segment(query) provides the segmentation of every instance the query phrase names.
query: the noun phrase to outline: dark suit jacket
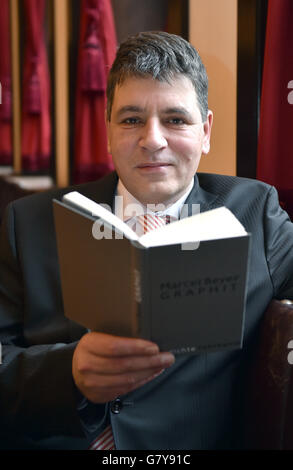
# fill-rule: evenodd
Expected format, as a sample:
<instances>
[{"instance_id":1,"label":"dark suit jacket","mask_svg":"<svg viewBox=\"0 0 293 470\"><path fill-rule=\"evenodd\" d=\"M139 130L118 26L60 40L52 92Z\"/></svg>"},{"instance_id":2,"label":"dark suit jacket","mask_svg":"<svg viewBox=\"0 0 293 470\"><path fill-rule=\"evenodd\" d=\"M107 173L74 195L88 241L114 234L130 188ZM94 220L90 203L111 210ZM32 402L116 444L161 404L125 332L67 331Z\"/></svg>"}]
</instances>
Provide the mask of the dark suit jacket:
<instances>
[{"instance_id":1,"label":"dark suit jacket","mask_svg":"<svg viewBox=\"0 0 293 470\"><path fill-rule=\"evenodd\" d=\"M27 197L14 202L8 207L2 229L0 247L0 338L3 348L3 362L0 366L0 433L4 434L1 447L10 447L79 449L86 448L92 436L85 436L80 417L87 413L87 428L94 435L99 432L109 412L118 449L201 449L238 448L242 446L243 416L245 412L245 379L250 366L263 312L272 298L293 298L293 225L284 211L280 208L274 188L257 181L226 176L199 174L187 202L201 204L201 211L225 205L234 213L252 237L243 350L185 356L178 358L174 365L150 383L121 398L122 407L120 413L114 414L110 412L111 405L87 405L81 413L76 409L80 398L73 383L71 372L72 355L77 342L85 330L64 317L53 220L52 200L73 188L58 190ZM112 204L117 178L114 173L99 181L79 186L78 190L96 201Z\"/></svg>"}]
</instances>

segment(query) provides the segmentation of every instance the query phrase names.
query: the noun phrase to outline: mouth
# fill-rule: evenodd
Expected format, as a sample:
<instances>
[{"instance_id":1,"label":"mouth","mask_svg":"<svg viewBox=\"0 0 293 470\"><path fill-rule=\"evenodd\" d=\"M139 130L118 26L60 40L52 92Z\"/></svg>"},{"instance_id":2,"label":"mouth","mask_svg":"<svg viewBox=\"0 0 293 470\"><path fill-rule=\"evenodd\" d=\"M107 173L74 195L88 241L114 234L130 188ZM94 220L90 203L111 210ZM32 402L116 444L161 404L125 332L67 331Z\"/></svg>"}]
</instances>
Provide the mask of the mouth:
<instances>
[{"instance_id":1,"label":"mouth","mask_svg":"<svg viewBox=\"0 0 293 470\"><path fill-rule=\"evenodd\" d=\"M144 163L137 165L137 168L142 169L148 169L148 168L152 169L166 167L171 166L171 164L166 162L146 162L148 163Z\"/></svg>"},{"instance_id":2,"label":"mouth","mask_svg":"<svg viewBox=\"0 0 293 470\"><path fill-rule=\"evenodd\" d=\"M163 175L165 177L169 172L169 170L173 165L169 163L165 162L146 162L148 163L143 163L139 164L136 168L138 172L142 175L146 175L160 177L160 179Z\"/></svg>"}]
</instances>

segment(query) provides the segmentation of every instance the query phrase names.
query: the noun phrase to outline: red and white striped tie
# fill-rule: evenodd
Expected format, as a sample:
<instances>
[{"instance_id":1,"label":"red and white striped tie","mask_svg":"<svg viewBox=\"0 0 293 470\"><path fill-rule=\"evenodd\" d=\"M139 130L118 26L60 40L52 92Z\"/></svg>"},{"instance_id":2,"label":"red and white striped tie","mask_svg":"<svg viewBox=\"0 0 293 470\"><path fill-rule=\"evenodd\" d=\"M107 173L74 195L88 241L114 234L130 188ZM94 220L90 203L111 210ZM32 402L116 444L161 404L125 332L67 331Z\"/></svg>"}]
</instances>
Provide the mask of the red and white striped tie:
<instances>
[{"instance_id":1,"label":"red and white striped tie","mask_svg":"<svg viewBox=\"0 0 293 470\"><path fill-rule=\"evenodd\" d=\"M144 233L148 232L148 231L156 229L170 223L170 216L168 215L161 216L155 215L149 214L151 213L147 213L145 214L137 217L136 219L141 226L143 227Z\"/></svg>"},{"instance_id":2,"label":"red and white striped tie","mask_svg":"<svg viewBox=\"0 0 293 470\"><path fill-rule=\"evenodd\" d=\"M115 449L114 436L113 438L112 428L110 424L105 428L105 429L91 444L89 448L89 450L113 450Z\"/></svg>"},{"instance_id":3,"label":"red and white striped tie","mask_svg":"<svg viewBox=\"0 0 293 470\"><path fill-rule=\"evenodd\" d=\"M149 232L147 231L153 230L162 226L168 223L170 223L171 219L169 215L161 216L152 215L148 213L137 217L138 223L143 227L144 233ZM115 444L111 425L109 424L105 429L90 445L89 450L115 450Z\"/></svg>"}]
</instances>

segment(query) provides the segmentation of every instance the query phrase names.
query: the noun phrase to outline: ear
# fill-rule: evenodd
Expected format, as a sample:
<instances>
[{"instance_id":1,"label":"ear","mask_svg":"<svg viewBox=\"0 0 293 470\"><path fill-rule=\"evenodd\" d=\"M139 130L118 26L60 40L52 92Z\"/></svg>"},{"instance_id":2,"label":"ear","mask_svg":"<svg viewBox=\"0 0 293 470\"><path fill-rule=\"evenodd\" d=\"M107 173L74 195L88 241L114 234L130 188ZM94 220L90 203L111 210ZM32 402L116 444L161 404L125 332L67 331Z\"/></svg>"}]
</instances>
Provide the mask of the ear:
<instances>
[{"instance_id":1,"label":"ear","mask_svg":"<svg viewBox=\"0 0 293 470\"><path fill-rule=\"evenodd\" d=\"M212 111L208 110L207 118L203 125L204 135L203 140L202 153L204 154L208 154L210 149L210 144L211 132L213 121L213 115Z\"/></svg>"}]
</instances>

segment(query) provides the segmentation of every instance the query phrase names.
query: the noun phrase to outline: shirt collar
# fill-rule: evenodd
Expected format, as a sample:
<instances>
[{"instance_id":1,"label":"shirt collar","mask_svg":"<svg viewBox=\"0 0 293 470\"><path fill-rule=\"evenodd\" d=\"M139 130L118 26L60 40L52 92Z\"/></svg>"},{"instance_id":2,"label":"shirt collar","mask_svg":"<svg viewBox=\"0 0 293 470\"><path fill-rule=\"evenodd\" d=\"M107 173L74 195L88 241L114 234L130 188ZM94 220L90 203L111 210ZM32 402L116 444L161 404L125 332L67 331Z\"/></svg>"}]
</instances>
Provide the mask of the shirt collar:
<instances>
[{"instance_id":1,"label":"shirt collar","mask_svg":"<svg viewBox=\"0 0 293 470\"><path fill-rule=\"evenodd\" d=\"M149 213L154 214L152 207L146 206L139 202L126 188L122 182L119 178L116 190L116 196L122 197L123 205L123 210L116 211L116 207L114 203L114 208L116 215L124 221L130 220L129 212L124 209L131 204L135 205L140 210L140 214ZM193 177L186 191L175 203L163 210L159 210L155 211L156 215L169 215L175 219L179 219L181 210L184 203L191 191L194 185L194 179ZM139 215L138 213L134 215Z\"/></svg>"}]
</instances>

